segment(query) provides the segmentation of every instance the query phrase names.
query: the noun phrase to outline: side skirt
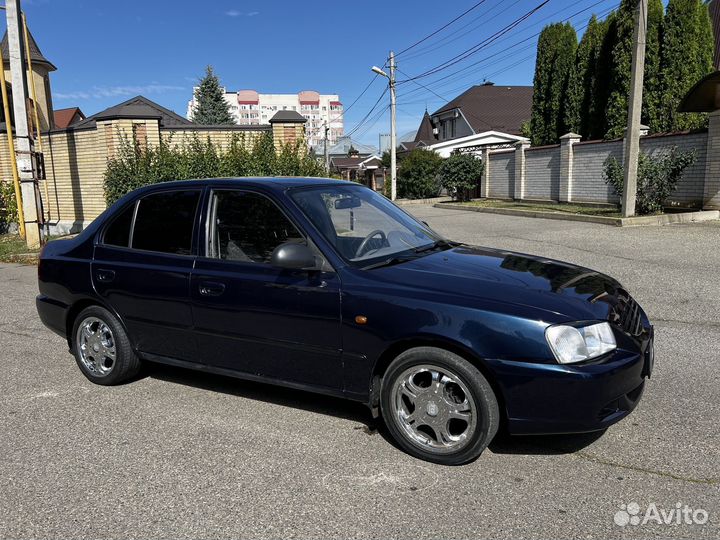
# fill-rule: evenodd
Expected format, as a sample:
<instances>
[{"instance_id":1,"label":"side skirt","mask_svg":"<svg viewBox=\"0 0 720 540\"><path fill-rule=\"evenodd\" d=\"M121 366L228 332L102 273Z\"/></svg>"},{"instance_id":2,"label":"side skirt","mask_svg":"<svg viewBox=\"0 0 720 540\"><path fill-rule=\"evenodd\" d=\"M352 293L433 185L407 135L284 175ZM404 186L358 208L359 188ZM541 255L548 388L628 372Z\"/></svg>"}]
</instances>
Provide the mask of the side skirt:
<instances>
[{"instance_id":1,"label":"side skirt","mask_svg":"<svg viewBox=\"0 0 720 540\"><path fill-rule=\"evenodd\" d=\"M144 360L156 363L174 366L187 369L230 377L234 378L279 386L356 401L367 404L367 396L328 387L320 387L247 373L200 363L191 362L149 353L138 352L139 356Z\"/></svg>"}]
</instances>

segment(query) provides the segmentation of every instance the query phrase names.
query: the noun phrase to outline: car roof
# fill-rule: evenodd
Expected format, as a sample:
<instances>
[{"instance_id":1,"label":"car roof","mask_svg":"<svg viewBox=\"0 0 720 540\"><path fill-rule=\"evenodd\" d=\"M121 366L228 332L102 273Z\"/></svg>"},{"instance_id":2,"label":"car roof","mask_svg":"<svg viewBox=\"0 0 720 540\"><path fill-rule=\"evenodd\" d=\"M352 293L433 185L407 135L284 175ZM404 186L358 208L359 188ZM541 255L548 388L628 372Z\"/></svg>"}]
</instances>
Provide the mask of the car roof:
<instances>
[{"instance_id":1,"label":"car roof","mask_svg":"<svg viewBox=\"0 0 720 540\"><path fill-rule=\"evenodd\" d=\"M200 187L209 186L232 187L263 187L273 189L282 190L293 187L303 187L319 185L359 185L354 182L329 178L307 177L286 177L279 176L275 177L246 177L224 178L215 178L184 180L157 183L145 186L139 190L144 192L156 189L163 189L177 187Z\"/></svg>"}]
</instances>

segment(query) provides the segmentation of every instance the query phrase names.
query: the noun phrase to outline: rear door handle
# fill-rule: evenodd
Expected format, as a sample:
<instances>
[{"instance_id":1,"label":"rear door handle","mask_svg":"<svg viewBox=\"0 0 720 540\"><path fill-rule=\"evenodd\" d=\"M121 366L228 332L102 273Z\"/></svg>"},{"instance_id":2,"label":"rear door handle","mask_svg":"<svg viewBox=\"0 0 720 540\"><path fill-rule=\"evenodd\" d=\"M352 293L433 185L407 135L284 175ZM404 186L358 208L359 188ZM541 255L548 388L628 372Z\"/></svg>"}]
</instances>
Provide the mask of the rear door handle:
<instances>
[{"instance_id":1,"label":"rear door handle","mask_svg":"<svg viewBox=\"0 0 720 540\"><path fill-rule=\"evenodd\" d=\"M113 281L115 277L115 273L113 270L103 269L99 269L95 271L97 280L104 283L108 283Z\"/></svg>"},{"instance_id":2,"label":"rear door handle","mask_svg":"<svg viewBox=\"0 0 720 540\"><path fill-rule=\"evenodd\" d=\"M225 284L216 282L200 282L199 287L199 293L204 296L219 296L223 294L225 290Z\"/></svg>"}]
</instances>

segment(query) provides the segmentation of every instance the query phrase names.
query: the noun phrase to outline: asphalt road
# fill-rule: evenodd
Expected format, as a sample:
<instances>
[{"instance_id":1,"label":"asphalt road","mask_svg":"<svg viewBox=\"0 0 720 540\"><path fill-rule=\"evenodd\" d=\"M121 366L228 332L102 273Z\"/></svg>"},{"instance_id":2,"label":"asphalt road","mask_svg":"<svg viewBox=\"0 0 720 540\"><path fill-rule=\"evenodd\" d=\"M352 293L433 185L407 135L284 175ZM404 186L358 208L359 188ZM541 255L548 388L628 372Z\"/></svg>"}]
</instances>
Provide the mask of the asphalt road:
<instances>
[{"instance_id":1,"label":"asphalt road","mask_svg":"<svg viewBox=\"0 0 720 540\"><path fill-rule=\"evenodd\" d=\"M445 210L415 205L410 210L452 239L567 260L613 274L636 296L657 326L656 368L642 401L634 414L599 437L500 438L473 464L452 468L417 461L398 450L375 427L363 406L339 400L163 367L153 368L148 376L130 384L111 388L94 386L81 376L62 339L43 328L34 311L35 268L0 264L0 536L4 538L54 537L59 538L486 538L715 538L720 536L720 278L720 223L650 228L619 228ZM639 504L641 519L651 503L659 511L674 512L677 503L708 512L706 524L644 524L621 527L613 523L616 512L631 501Z\"/></svg>"}]
</instances>

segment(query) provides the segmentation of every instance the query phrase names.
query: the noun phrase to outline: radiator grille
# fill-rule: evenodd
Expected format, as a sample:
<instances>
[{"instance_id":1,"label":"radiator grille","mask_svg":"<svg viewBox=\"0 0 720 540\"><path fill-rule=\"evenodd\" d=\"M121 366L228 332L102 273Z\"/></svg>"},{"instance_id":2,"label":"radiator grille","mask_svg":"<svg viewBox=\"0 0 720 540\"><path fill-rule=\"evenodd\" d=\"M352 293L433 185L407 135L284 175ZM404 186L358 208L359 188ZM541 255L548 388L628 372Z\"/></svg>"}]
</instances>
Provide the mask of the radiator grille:
<instances>
[{"instance_id":1,"label":"radiator grille","mask_svg":"<svg viewBox=\"0 0 720 540\"><path fill-rule=\"evenodd\" d=\"M641 334L643 330L641 310L639 304L628 294L623 291L618 296L618 301L613 310L611 317L615 323L628 333L635 336Z\"/></svg>"}]
</instances>

